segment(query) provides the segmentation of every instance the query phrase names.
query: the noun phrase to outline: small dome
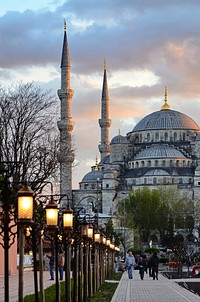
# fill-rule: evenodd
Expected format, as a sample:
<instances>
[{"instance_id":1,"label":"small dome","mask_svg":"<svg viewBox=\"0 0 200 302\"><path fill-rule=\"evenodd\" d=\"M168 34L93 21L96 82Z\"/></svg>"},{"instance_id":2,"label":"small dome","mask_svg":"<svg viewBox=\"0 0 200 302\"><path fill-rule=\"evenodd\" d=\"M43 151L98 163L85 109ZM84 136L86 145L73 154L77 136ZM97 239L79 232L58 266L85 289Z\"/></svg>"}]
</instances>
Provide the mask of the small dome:
<instances>
[{"instance_id":1,"label":"small dome","mask_svg":"<svg viewBox=\"0 0 200 302\"><path fill-rule=\"evenodd\" d=\"M121 134L118 135L112 138L111 143L112 144L126 144L127 142L127 138L126 137L121 135Z\"/></svg>"},{"instance_id":2,"label":"small dome","mask_svg":"<svg viewBox=\"0 0 200 302\"><path fill-rule=\"evenodd\" d=\"M166 171L162 169L152 169L144 174L146 175L144 176L164 176L162 175L166 176L169 176L170 174Z\"/></svg>"},{"instance_id":3,"label":"small dome","mask_svg":"<svg viewBox=\"0 0 200 302\"><path fill-rule=\"evenodd\" d=\"M103 173L100 171L99 171L93 170L95 171L91 171L88 173L83 177L82 182L96 182L98 178L99 179L101 180L103 177Z\"/></svg>"},{"instance_id":4,"label":"small dome","mask_svg":"<svg viewBox=\"0 0 200 302\"><path fill-rule=\"evenodd\" d=\"M160 145L156 145L156 146L151 147L141 151L138 155L135 156L134 160L144 159L161 158L186 158L180 151L174 148L167 146Z\"/></svg>"}]
</instances>

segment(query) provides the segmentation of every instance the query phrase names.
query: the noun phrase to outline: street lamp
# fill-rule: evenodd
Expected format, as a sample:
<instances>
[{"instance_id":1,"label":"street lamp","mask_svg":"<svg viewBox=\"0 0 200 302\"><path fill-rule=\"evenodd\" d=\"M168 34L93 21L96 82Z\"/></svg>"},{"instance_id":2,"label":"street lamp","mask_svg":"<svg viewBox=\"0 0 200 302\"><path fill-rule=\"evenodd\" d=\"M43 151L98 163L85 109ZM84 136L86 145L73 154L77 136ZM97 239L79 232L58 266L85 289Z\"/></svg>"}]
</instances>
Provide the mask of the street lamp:
<instances>
[{"instance_id":1,"label":"street lamp","mask_svg":"<svg viewBox=\"0 0 200 302\"><path fill-rule=\"evenodd\" d=\"M33 221L33 192L28 186L23 186L21 190L18 191L18 203L14 195L14 190L11 189L9 179L9 171L4 171L6 175L3 175L3 185L1 193L2 199L1 205L2 213L2 217L0 227L0 236L4 239L0 241L1 246L4 248L4 289L5 287L4 296L4 301L9 302L9 248L14 244L17 233L17 225L19 225L20 229L23 229L30 225ZM21 278L21 284L23 284L23 278ZM17 210L18 208L18 214Z\"/></svg>"},{"instance_id":2,"label":"street lamp","mask_svg":"<svg viewBox=\"0 0 200 302\"><path fill-rule=\"evenodd\" d=\"M34 192L26 185L24 185L18 192L18 221L19 225L24 226L22 227L27 227L33 224L33 200Z\"/></svg>"},{"instance_id":3,"label":"street lamp","mask_svg":"<svg viewBox=\"0 0 200 302\"><path fill-rule=\"evenodd\" d=\"M69 241L71 232L73 228L73 211L69 208L62 209L58 212L58 204L54 202L52 195L51 200L46 206L46 228L47 230L55 241L55 260L56 282L56 301L59 301L59 291L58 270L58 236L61 234L62 240L59 244L64 244L65 250L65 283L66 301L71 302L71 295L70 276L70 272L71 254Z\"/></svg>"}]
</instances>

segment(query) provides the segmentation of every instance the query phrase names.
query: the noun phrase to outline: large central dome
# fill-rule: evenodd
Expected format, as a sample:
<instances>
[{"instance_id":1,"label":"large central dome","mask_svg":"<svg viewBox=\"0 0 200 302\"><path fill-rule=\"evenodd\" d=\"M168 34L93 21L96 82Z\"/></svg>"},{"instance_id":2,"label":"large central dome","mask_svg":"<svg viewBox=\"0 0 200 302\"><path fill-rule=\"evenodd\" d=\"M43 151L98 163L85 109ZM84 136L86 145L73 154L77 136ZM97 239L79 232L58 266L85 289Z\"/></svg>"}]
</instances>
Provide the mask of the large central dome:
<instances>
[{"instance_id":1,"label":"large central dome","mask_svg":"<svg viewBox=\"0 0 200 302\"><path fill-rule=\"evenodd\" d=\"M144 131L149 130L176 129L182 129L189 130L198 131L200 130L198 125L197 124L193 119L186 115L177 111L173 110L161 110L152 113L148 115L138 122L138 124L134 127L133 131Z\"/></svg>"}]
</instances>

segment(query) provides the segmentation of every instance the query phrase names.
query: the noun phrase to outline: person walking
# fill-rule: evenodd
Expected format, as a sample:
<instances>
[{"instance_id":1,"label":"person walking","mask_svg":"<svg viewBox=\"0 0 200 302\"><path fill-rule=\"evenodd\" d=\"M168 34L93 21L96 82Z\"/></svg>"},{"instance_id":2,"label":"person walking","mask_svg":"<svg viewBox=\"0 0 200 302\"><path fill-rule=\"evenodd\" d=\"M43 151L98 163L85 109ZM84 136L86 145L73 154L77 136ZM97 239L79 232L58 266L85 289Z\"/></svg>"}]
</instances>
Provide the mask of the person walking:
<instances>
[{"instance_id":1,"label":"person walking","mask_svg":"<svg viewBox=\"0 0 200 302\"><path fill-rule=\"evenodd\" d=\"M126 266L128 274L128 278L131 279L133 278L133 271L135 263L135 259L131 251L130 251L126 259Z\"/></svg>"},{"instance_id":2,"label":"person walking","mask_svg":"<svg viewBox=\"0 0 200 302\"><path fill-rule=\"evenodd\" d=\"M64 256L62 251L61 250L58 256L58 267L60 276L60 280L63 280L63 277L64 263L65 265L64 260L65 262Z\"/></svg>"},{"instance_id":3,"label":"person walking","mask_svg":"<svg viewBox=\"0 0 200 302\"><path fill-rule=\"evenodd\" d=\"M158 281L158 273L159 261L159 257L157 256L157 252L154 252L151 258L152 274L153 280L157 279Z\"/></svg>"},{"instance_id":4,"label":"person walking","mask_svg":"<svg viewBox=\"0 0 200 302\"><path fill-rule=\"evenodd\" d=\"M139 271L140 277L142 281L144 278L144 272L146 271L147 261L146 255L141 255L138 261Z\"/></svg>"},{"instance_id":5,"label":"person walking","mask_svg":"<svg viewBox=\"0 0 200 302\"><path fill-rule=\"evenodd\" d=\"M49 259L49 263L50 275L50 279L48 280L54 280L54 267L55 269L54 262L55 264L54 255L52 251L51 255L47 255L45 256Z\"/></svg>"}]
</instances>

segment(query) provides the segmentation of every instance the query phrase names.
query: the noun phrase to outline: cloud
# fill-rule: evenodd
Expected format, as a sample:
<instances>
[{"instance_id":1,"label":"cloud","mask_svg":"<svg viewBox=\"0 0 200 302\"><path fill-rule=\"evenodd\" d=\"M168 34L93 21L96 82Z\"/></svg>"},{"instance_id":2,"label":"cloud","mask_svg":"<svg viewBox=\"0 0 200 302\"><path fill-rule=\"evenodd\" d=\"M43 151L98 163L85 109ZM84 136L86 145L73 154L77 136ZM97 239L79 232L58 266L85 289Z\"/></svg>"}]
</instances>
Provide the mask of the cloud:
<instances>
[{"instance_id":1,"label":"cloud","mask_svg":"<svg viewBox=\"0 0 200 302\"><path fill-rule=\"evenodd\" d=\"M71 61L71 88L75 90L72 102L72 117L75 122L74 137L77 148L77 159L81 164L74 169L79 172L88 169L86 162L90 162L98 153L98 145L100 138L100 129L98 122L100 115L100 105L103 75L103 62L106 57L110 102L110 116L112 120L111 136L117 135L119 128L123 134L132 130L135 124L144 116L154 111L160 110L164 99L164 87L168 86L169 96L169 102L172 108L187 114L199 123L200 95L200 62L199 58L200 48L200 10L199 1L191 0L164 1L156 0L143 1L139 0L102 0L97 3L93 0L85 0L51 1L51 7L46 0L43 5L38 5L36 0L33 5L27 0L27 7L21 6L18 10L10 5L8 0L8 8L4 14L0 16L0 45L1 49L0 64L0 83L4 85L19 81L34 81L45 89L51 88L55 94L60 87L60 65L63 35L63 17L67 19L67 31ZM76 173L80 181L80 172Z\"/></svg>"}]
</instances>

